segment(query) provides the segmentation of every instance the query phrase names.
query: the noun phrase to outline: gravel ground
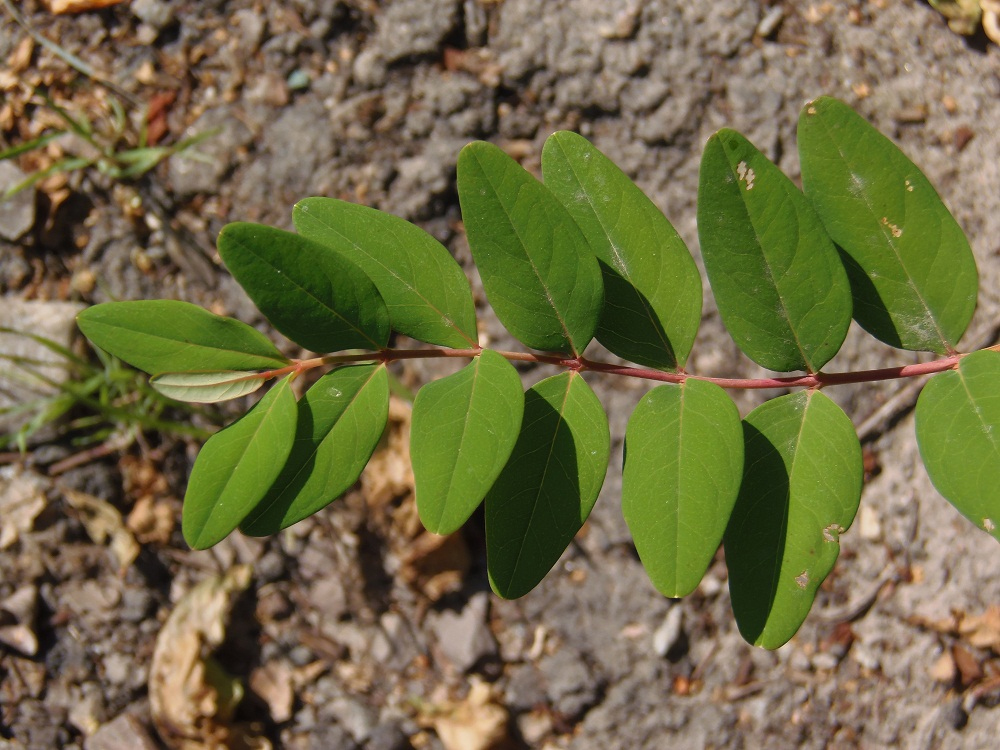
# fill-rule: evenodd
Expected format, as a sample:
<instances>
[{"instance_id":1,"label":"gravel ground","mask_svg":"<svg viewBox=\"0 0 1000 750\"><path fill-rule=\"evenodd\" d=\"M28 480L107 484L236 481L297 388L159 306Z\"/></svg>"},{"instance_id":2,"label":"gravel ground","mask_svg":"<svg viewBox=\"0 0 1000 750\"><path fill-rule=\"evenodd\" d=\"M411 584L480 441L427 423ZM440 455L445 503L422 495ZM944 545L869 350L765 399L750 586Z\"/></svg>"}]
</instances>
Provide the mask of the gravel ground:
<instances>
[{"instance_id":1,"label":"gravel ground","mask_svg":"<svg viewBox=\"0 0 1000 750\"><path fill-rule=\"evenodd\" d=\"M865 434L868 475L859 521L842 539L842 556L800 634L774 654L744 644L732 619L721 556L695 594L679 602L659 597L642 571L620 513L620 473L613 468L592 518L542 586L518 601L501 601L488 592L481 516L448 540L422 534L416 522L405 446L407 408L394 405L392 432L358 487L327 510L272 539L231 538L209 552L189 552L175 524L196 441L150 433L124 450L77 459L76 448L44 431L25 462L4 454L0 483L0 748L446 748L983 748L995 746L1000 680L1000 551L935 493L920 463L905 399L890 420L869 420L900 388L867 385L830 390ZM702 143L720 126L738 128L794 179L799 175L793 128L802 103L823 93L843 98L898 143L928 175L967 232L980 267L980 306L966 341L984 341L1000 318L1000 48L954 35L931 6L909 0L679 3L661 0L298 0L290 2L138 0L66 17L28 0L19 6L31 26L154 110L162 143L217 128L197 149L205 159L174 156L135 184L113 180L93 169L45 184L0 209L0 290L7 319L41 315L53 336L67 336L74 303L173 296L260 324L255 310L217 262L213 239L225 222L249 219L289 227L293 202L308 195L330 195L375 206L419 223L470 265L453 184L456 154L469 139L489 138L537 169L542 142L553 129L577 129L626 170L661 207L697 256L695 200ZM47 85L74 111L100 112L108 90L72 70L1 11L0 127L7 142L22 142L45 122L41 106L23 106L26 85ZM711 375L756 375L722 328L709 296L690 370ZM594 383L610 415L616 465L626 420L644 385ZM831 370L914 362L853 332ZM20 160L24 171L82 146L68 137ZM219 612L233 619L215 671L202 668L202 649L220 641ZM248 687L239 708L229 717L220 673L240 677ZM414 362L397 375L414 388L437 371ZM485 333L499 346L507 334L484 312ZM762 396L738 394L744 414Z\"/></svg>"}]
</instances>

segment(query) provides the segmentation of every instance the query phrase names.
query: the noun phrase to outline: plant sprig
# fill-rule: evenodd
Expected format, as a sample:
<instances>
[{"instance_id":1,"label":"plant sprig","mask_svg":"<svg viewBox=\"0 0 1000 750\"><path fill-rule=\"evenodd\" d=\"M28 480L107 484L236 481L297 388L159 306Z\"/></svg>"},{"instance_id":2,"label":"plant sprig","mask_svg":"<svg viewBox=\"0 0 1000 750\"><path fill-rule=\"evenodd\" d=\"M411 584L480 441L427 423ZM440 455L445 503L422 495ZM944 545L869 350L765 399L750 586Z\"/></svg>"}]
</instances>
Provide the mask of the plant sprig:
<instances>
[{"instance_id":1,"label":"plant sprig","mask_svg":"<svg viewBox=\"0 0 1000 750\"><path fill-rule=\"evenodd\" d=\"M721 542L725 546L734 613L741 632L749 642L775 649L796 633L839 553L839 540L856 515L864 479L860 443L848 416L821 389L834 385L933 375L917 404L917 436L934 485L975 525L1000 539L1000 390L1000 353L995 348L965 354L957 348L974 312L979 278L968 241L926 178L897 147L843 103L823 97L805 105L798 124L803 193L740 134L724 129L709 140L702 160L698 198L698 230L704 263L722 320L739 348L754 362L784 375L755 379L703 377L685 370L702 314L701 279L689 251L668 221L615 165L578 134L557 132L544 144L540 182L494 145L472 143L458 156L458 192L470 248L495 315L527 351L501 351L480 346L469 280L445 247L410 223L375 210L332 199L308 197L293 209L296 233L245 223L229 224L218 238L219 255L278 332L322 356L291 361L253 328L178 301L143 301L99 305L79 315L80 328L93 342L154 376L150 384L176 398L208 402L245 395L271 380L279 381L245 416L209 439L195 463L184 504L184 535L193 547L210 547L238 528L249 535L271 534L317 511L344 492L363 471L387 422L390 362L445 357L471 360L460 371L421 387L413 405L411 448L419 516L431 532L454 533L483 502L490 586L502 597L521 597L541 581L585 522L602 488L610 453L608 418L582 373L660 381L638 403L626 429L621 503L638 552L656 588L668 597L684 596L696 588ZM827 372L823 369L840 349L852 318L879 340L897 348L938 353L933 362L857 372ZM725 389L792 389L741 418ZM546 363L564 369L524 391L512 361ZM315 367L329 370L297 401L289 384ZM630 364L619 365L587 357L585 351L593 338ZM416 348L389 347L393 330L422 343Z\"/></svg>"}]
</instances>

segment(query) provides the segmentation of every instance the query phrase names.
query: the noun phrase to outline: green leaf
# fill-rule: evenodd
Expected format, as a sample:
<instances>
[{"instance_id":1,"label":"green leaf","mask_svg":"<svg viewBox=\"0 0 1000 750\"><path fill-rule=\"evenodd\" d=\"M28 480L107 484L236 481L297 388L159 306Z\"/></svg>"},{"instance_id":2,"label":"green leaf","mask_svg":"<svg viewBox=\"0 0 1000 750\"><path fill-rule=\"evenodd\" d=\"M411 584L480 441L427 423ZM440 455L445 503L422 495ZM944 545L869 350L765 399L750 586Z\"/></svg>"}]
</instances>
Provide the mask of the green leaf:
<instances>
[{"instance_id":1,"label":"green leaf","mask_svg":"<svg viewBox=\"0 0 1000 750\"><path fill-rule=\"evenodd\" d=\"M527 391L520 433L510 458L485 500L485 513L488 573L492 589L503 598L518 598L533 589L557 561L586 520L596 501L606 474L610 445L608 422L600 403L580 374L571 371L543 380Z\"/></svg>"},{"instance_id":2,"label":"green leaf","mask_svg":"<svg viewBox=\"0 0 1000 750\"><path fill-rule=\"evenodd\" d=\"M84 310L77 317L78 325L86 337L98 347L131 365L150 374L169 372L194 372L210 370L262 370L282 367L290 363L261 332L239 321L215 315L195 305L179 301L159 300L104 303Z\"/></svg>"},{"instance_id":3,"label":"green leaf","mask_svg":"<svg viewBox=\"0 0 1000 750\"><path fill-rule=\"evenodd\" d=\"M542 152L542 171L545 186L564 204L597 255L603 276L604 304L596 333L597 339L614 354L641 365L669 369L685 365L701 320L702 292L701 276L683 240L649 198L612 162L583 137L565 130L548 137Z\"/></svg>"},{"instance_id":4,"label":"green leaf","mask_svg":"<svg viewBox=\"0 0 1000 750\"><path fill-rule=\"evenodd\" d=\"M182 530L185 540L193 549L205 549L219 542L235 529L264 496L271 484L279 474L292 448L296 430L296 402L290 387L290 375L277 384L245 415L210 438L201 449L191 473L183 504Z\"/></svg>"},{"instance_id":5,"label":"green leaf","mask_svg":"<svg viewBox=\"0 0 1000 750\"><path fill-rule=\"evenodd\" d=\"M475 309L468 280L461 268L445 247L423 230L400 218L371 208L329 198L314 197L302 200L294 207L293 218L296 229L303 235L329 246L355 263L372 279L387 304L392 328L419 341L454 348L476 347L478 340Z\"/></svg>"},{"instance_id":6,"label":"green leaf","mask_svg":"<svg viewBox=\"0 0 1000 750\"><path fill-rule=\"evenodd\" d=\"M834 566L839 553L839 536L851 525L859 505L863 475L861 447L850 420L833 401L818 391L804 391L776 398L755 409L744 420L745 454L743 483L724 538L732 605L740 632L748 642L774 650L793 636L807 615L819 587Z\"/></svg>"},{"instance_id":7,"label":"green leaf","mask_svg":"<svg viewBox=\"0 0 1000 750\"><path fill-rule=\"evenodd\" d=\"M850 324L852 304L849 283L834 246L806 198L781 171L741 135L731 130L721 130L708 141L702 158L698 194L698 229L704 263L723 322L742 351L761 366L778 371L806 370L817 373L840 349Z\"/></svg>"},{"instance_id":8,"label":"green leaf","mask_svg":"<svg viewBox=\"0 0 1000 750\"><path fill-rule=\"evenodd\" d=\"M273 534L315 513L337 498L357 481L378 443L387 423L389 402L388 375L384 364L340 367L325 375L312 386L299 402L295 439L289 456L278 476L240 526L242 533L257 536Z\"/></svg>"},{"instance_id":9,"label":"green leaf","mask_svg":"<svg viewBox=\"0 0 1000 750\"><path fill-rule=\"evenodd\" d=\"M803 186L834 242L841 248L854 296L854 316L860 325L880 340L899 348L947 353L955 349L974 313L979 281L974 258L965 235L925 176L892 142L841 101L824 97L807 104L798 121L798 136Z\"/></svg>"},{"instance_id":10,"label":"green leaf","mask_svg":"<svg viewBox=\"0 0 1000 750\"><path fill-rule=\"evenodd\" d=\"M519 434L524 406L524 398L520 377L512 365L496 352L484 350L473 362L455 374L423 386L418 392L413 405L410 441L417 507L423 526L434 533L449 534L460 528L482 501L508 460Z\"/></svg>"},{"instance_id":11,"label":"green leaf","mask_svg":"<svg viewBox=\"0 0 1000 750\"><path fill-rule=\"evenodd\" d=\"M668 597L684 597L697 587L721 543L743 476L743 432L737 407L719 386L690 378L680 385L662 385L647 393L635 408L627 427L622 492L623 513L644 566L656 589Z\"/></svg>"},{"instance_id":12,"label":"green leaf","mask_svg":"<svg viewBox=\"0 0 1000 750\"><path fill-rule=\"evenodd\" d=\"M296 343L309 350L322 353L354 348L381 349L387 344L390 332L388 311L374 284L358 266L324 245L304 237L267 226L245 223L231 223L224 227L218 238L218 250L228 269L275 328Z\"/></svg>"},{"instance_id":13,"label":"green leaf","mask_svg":"<svg viewBox=\"0 0 1000 750\"><path fill-rule=\"evenodd\" d=\"M603 302L603 287L600 269L591 248L568 211L550 191L495 145L476 141L462 149L457 164L458 192L470 248L483 280L484 289L500 321L522 343L536 349L581 355L594 334Z\"/></svg>"},{"instance_id":14,"label":"green leaf","mask_svg":"<svg viewBox=\"0 0 1000 750\"><path fill-rule=\"evenodd\" d=\"M1000 387L1000 352L983 350L961 358L958 369L936 374L922 390L916 406L916 431L920 453L935 488L974 524L1000 541Z\"/></svg>"},{"instance_id":15,"label":"green leaf","mask_svg":"<svg viewBox=\"0 0 1000 750\"><path fill-rule=\"evenodd\" d=\"M243 371L225 371L170 373L159 374L150 379L150 385L165 396L179 401L201 403L214 403L234 399L254 392L264 385L265 378Z\"/></svg>"}]
</instances>

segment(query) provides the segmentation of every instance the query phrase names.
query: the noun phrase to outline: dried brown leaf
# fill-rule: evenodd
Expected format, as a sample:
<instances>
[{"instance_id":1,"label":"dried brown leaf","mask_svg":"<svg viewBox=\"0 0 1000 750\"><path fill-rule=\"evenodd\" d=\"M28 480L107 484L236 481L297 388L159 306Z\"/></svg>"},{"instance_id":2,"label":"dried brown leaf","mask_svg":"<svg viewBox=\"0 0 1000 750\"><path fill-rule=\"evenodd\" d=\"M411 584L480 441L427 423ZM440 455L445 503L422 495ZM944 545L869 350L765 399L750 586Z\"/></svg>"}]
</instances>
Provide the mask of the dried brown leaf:
<instances>
[{"instance_id":1,"label":"dried brown leaf","mask_svg":"<svg viewBox=\"0 0 1000 750\"><path fill-rule=\"evenodd\" d=\"M140 549L139 544L126 526L120 512L108 502L98 497L64 487L61 488L64 498L70 506L76 510L83 525L91 539L97 544L109 543L110 549L117 559L121 571L127 570L139 555Z\"/></svg>"},{"instance_id":2,"label":"dried brown leaf","mask_svg":"<svg viewBox=\"0 0 1000 750\"><path fill-rule=\"evenodd\" d=\"M92 10L96 10L119 4L124 0L43 0L48 10L55 15L79 13Z\"/></svg>"},{"instance_id":3,"label":"dried brown leaf","mask_svg":"<svg viewBox=\"0 0 1000 750\"><path fill-rule=\"evenodd\" d=\"M150 706L155 728L171 750L221 750L235 748L270 750L270 742L254 733L249 727L228 723L242 695L242 685L226 673L212 658L212 653L223 643L231 610L237 598L251 583L251 567L238 564L224 575L208 578L197 585L178 602L157 637L149 679Z\"/></svg>"},{"instance_id":4,"label":"dried brown leaf","mask_svg":"<svg viewBox=\"0 0 1000 750\"><path fill-rule=\"evenodd\" d=\"M498 750L509 746L511 741L508 735L509 716L506 708L496 702L489 684L482 682L474 682L465 700L437 707L424 721L433 727L446 750Z\"/></svg>"},{"instance_id":5,"label":"dried brown leaf","mask_svg":"<svg viewBox=\"0 0 1000 750\"><path fill-rule=\"evenodd\" d=\"M35 520L45 507L46 499L44 492L45 482L43 477L15 466L0 467L0 550L4 550L14 544L21 535L31 531Z\"/></svg>"}]
</instances>

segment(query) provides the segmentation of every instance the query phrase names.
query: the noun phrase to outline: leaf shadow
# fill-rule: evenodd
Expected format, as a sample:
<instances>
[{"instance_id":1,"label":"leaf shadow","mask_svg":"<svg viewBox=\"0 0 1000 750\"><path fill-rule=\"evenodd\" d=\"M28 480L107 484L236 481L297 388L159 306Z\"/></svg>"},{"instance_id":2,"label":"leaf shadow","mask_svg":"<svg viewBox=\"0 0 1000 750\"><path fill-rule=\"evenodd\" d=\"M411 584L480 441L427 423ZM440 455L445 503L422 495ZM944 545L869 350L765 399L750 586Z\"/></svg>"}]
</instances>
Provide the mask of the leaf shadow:
<instances>
[{"instance_id":1,"label":"leaf shadow","mask_svg":"<svg viewBox=\"0 0 1000 750\"><path fill-rule=\"evenodd\" d=\"M839 245L835 245L847 273L853 300L853 317L861 327L880 340L896 348L903 348L901 338L886 304L869 275L859 263Z\"/></svg>"},{"instance_id":2,"label":"leaf shadow","mask_svg":"<svg viewBox=\"0 0 1000 750\"><path fill-rule=\"evenodd\" d=\"M575 438L559 411L530 388L526 393L522 428L508 463L486 496L485 505L488 574L494 591L503 598L514 599L532 591L558 561L584 523Z\"/></svg>"},{"instance_id":3,"label":"leaf shadow","mask_svg":"<svg viewBox=\"0 0 1000 750\"><path fill-rule=\"evenodd\" d=\"M678 363L673 343L653 312L654 306L644 294L630 281L620 274L618 270L598 258L604 284L604 301L596 335L599 341L612 352L639 365L661 368L674 368ZM661 352L668 358L643 356L644 352ZM656 342L652 345L643 342Z\"/></svg>"},{"instance_id":4,"label":"leaf shadow","mask_svg":"<svg viewBox=\"0 0 1000 750\"><path fill-rule=\"evenodd\" d=\"M787 539L790 489L789 472L777 447L757 427L743 421L745 453L744 474L739 494L724 536L724 544L733 612L741 633L748 642L756 643L765 630L776 598L778 580Z\"/></svg>"}]
</instances>

